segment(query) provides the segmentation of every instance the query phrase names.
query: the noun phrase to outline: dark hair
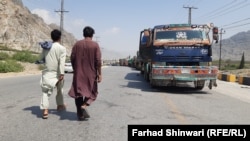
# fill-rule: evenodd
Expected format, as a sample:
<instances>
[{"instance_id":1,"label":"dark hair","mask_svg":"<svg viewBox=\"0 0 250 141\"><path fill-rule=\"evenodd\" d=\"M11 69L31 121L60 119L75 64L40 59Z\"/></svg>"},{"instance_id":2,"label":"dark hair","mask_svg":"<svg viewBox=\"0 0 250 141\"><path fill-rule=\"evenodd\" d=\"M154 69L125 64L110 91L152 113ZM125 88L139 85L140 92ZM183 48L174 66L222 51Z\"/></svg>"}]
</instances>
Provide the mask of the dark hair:
<instances>
[{"instance_id":1,"label":"dark hair","mask_svg":"<svg viewBox=\"0 0 250 141\"><path fill-rule=\"evenodd\" d=\"M93 37L93 34L95 34L95 32L93 28L89 26L87 26L83 29L83 33L84 37Z\"/></svg>"},{"instance_id":2,"label":"dark hair","mask_svg":"<svg viewBox=\"0 0 250 141\"><path fill-rule=\"evenodd\" d=\"M61 38L61 31L57 29L54 29L51 33L51 39L54 41L59 41Z\"/></svg>"}]
</instances>

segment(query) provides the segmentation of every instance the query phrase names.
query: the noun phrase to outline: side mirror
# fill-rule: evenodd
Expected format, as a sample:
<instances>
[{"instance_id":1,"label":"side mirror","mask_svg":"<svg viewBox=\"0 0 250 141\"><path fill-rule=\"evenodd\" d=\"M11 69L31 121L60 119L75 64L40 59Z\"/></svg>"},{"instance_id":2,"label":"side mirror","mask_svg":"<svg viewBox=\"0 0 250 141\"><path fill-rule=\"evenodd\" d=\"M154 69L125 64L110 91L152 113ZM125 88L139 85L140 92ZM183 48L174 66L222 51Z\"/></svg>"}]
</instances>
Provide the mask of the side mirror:
<instances>
[{"instance_id":1,"label":"side mirror","mask_svg":"<svg viewBox=\"0 0 250 141\"><path fill-rule=\"evenodd\" d=\"M145 29L142 34L141 44L146 45L149 39L149 31Z\"/></svg>"},{"instance_id":2,"label":"side mirror","mask_svg":"<svg viewBox=\"0 0 250 141\"><path fill-rule=\"evenodd\" d=\"M213 27L212 32L213 36L213 40L217 41L215 42L218 43L219 37L219 32L218 27Z\"/></svg>"}]
</instances>

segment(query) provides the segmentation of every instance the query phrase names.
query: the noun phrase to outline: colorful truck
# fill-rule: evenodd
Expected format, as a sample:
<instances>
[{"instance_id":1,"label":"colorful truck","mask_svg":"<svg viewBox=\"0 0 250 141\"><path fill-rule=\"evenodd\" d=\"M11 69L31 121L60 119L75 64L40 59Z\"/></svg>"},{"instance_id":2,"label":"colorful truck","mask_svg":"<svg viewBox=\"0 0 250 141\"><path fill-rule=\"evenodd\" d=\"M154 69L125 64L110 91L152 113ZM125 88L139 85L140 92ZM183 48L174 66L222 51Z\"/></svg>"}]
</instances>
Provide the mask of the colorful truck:
<instances>
[{"instance_id":1,"label":"colorful truck","mask_svg":"<svg viewBox=\"0 0 250 141\"><path fill-rule=\"evenodd\" d=\"M136 52L135 61L135 69L137 70L141 70L141 65L142 59L139 53L139 51Z\"/></svg>"},{"instance_id":2,"label":"colorful truck","mask_svg":"<svg viewBox=\"0 0 250 141\"><path fill-rule=\"evenodd\" d=\"M119 65L122 66L128 66L128 59L126 58L122 58L124 59L119 59Z\"/></svg>"},{"instance_id":3,"label":"colorful truck","mask_svg":"<svg viewBox=\"0 0 250 141\"><path fill-rule=\"evenodd\" d=\"M159 86L176 86L180 82L193 82L195 89L200 90L204 88L206 80L209 82L209 88L212 89L212 86L217 86L216 82L218 70L218 66L212 66L212 44L218 42L218 28L213 26L213 24L167 24L165 25L158 25L151 28L145 29L140 32L139 55L142 59L141 64L141 73L144 76L145 80L149 81L152 87Z\"/></svg>"}]
</instances>

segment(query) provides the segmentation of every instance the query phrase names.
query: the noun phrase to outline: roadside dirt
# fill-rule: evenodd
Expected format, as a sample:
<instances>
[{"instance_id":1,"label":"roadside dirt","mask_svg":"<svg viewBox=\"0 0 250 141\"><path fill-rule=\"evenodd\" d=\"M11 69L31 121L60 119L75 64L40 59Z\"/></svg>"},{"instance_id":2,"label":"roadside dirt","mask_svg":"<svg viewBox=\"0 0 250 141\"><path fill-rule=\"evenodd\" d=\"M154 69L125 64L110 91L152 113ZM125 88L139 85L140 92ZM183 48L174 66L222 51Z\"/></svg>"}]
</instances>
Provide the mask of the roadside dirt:
<instances>
[{"instance_id":1,"label":"roadside dirt","mask_svg":"<svg viewBox=\"0 0 250 141\"><path fill-rule=\"evenodd\" d=\"M236 70L232 70L222 71L219 73L233 74L237 76L237 77L240 76L246 76L250 77L250 69L238 69Z\"/></svg>"},{"instance_id":2,"label":"roadside dirt","mask_svg":"<svg viewBox=\"0 0 250 141\"><path fill-rule=\"evenodd\" d=\"M17 76L32 75L36 75L41 74L41 70L39 70L38 65L29 63L21 63L25 68L26 69L22 72L14 72L4 73L0 73L0 78L14 77Z\"/></svg>"}]
</instances>

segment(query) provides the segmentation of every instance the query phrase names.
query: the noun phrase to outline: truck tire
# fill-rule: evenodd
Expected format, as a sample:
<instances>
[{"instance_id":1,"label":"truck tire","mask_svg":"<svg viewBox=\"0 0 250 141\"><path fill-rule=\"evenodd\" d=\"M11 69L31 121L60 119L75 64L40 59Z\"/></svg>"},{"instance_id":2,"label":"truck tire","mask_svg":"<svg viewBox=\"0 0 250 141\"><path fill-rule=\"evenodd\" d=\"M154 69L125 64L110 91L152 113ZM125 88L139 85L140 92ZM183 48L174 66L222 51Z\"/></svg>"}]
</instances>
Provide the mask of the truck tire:
<instances>
[{"instance_id":1,"label":"truck tire","mask_svg":"<svg viewBox=\"0 0 250 141\"><path fill-rule=\"evenodd\" d=\"M157 88L157 86L153 84L151 84L151 88L153 89Z\"/></svg>"},{"instance_id":2,"label":"truck tire","mask_svg":"<svg viewBox=\"0 0 250 141\"><path fill-rule=\"evenodd\" d=\"M145 72L144 70L144 78L148 83L149 81L149 76L148 72Z\"/></svg>"},{"instance_id":3,"label":"truck tire","mask_svg":"<svg viewBox=\"0 0 250 141\"><path fill-rule=\"evenodd\" d=\"M208 49L208 56L212 56L212 48L210 46Z\"/></svg>"},{"instance_id":4,"label":"truck tire","mask_svg":"<svg viewBox=\"0 0 250 141\"><path fill-rule=\"evenodd\" d=\"M195 88L197 90L202 90L204 88L205 84L205 80L200 80L196 82L194 82Z\"/></svg>"},{"instance_id":5,"label":"truck tire","mask_svg":"<svg viewBox=\"0 0 250 141\"><path fill-rule=\"evenodd\" d=\"M139 71L141 72L139 73L144 74L144 71L142 70Z\"/></svg>"}]
</instances>

